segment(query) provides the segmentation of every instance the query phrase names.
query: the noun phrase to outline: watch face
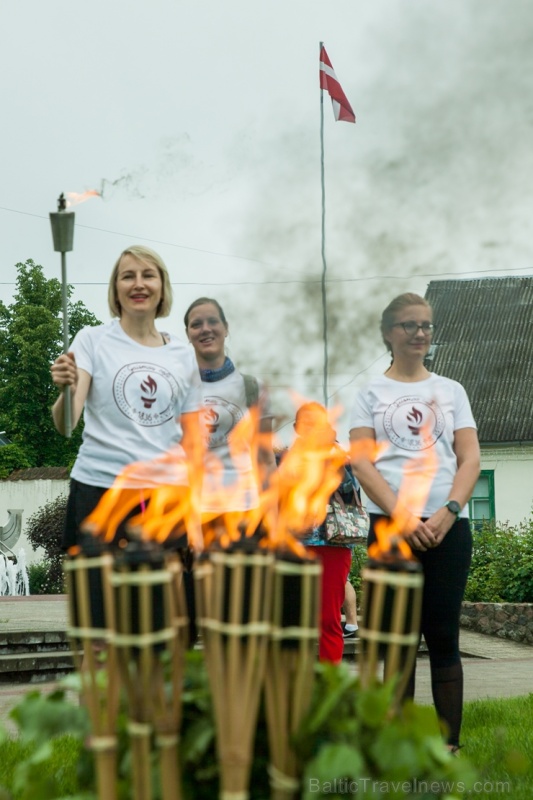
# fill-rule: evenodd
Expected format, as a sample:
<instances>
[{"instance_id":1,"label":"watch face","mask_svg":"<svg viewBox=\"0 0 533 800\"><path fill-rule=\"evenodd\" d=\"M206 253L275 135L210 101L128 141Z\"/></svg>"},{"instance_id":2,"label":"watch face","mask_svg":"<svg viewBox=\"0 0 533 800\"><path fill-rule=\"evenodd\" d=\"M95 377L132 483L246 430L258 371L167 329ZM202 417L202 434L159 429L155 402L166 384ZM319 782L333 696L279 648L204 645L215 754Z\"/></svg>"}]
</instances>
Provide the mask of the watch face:
<instances>
[{"instance_id":1,"label":"watch face","mask_svg":"<svg viewBox=\"0 0 533 800\"><path fill-rule=\"evenodd\" d=\"M446 505L449 510L453 513L457 515L461 512L461 508L458 502L453 500L450 500Z\"/></svg>"}]
</instances>

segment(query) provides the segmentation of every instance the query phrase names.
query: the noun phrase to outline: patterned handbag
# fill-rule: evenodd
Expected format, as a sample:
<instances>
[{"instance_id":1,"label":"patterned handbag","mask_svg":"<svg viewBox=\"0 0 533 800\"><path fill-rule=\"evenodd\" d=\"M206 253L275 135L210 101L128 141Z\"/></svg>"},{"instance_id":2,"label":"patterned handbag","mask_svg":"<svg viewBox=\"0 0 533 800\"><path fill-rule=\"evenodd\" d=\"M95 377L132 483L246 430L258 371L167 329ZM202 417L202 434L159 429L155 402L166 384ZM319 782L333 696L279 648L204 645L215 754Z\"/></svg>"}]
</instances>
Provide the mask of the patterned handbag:
<instances>
[{"instance_id":1,"label":"patterned handbag","mask_svg":"<svg viewBox=\"0 0 533 800\"><path fill-rule=\"evenodd\" d=\"M325 524L326 544L343 546L359 544L366 544L369 527L369 518L354 490L354 503L345 503L337 490L328 502Z\"/></svg>"}]
</instances>

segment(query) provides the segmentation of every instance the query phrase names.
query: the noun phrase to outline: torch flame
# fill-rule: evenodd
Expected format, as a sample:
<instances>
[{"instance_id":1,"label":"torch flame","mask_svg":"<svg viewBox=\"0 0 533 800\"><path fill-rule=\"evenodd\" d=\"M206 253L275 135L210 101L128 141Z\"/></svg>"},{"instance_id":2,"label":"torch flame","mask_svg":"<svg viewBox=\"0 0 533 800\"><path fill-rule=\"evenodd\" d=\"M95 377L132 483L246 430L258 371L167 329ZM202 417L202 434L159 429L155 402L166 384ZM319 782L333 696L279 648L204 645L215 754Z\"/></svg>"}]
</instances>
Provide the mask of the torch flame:
<instances>
[{"instance_id":1,"label":"torch flame","mask_svg":"<svg viewBox=\"0 0 533 800\"><path fill-rule=\"evenodd\" d=\"M112 541L122 520L143 502L143 510L128 521L128 527L139 527L143 539L167 542L186 529L190 544L197 552L216 543L227 548L233 542L251 536L259 529L262 535L261 546L289 549L302 558L306 552L298 538L323 522L329 497L338 486L340 470L346 462L346 453L340 448L311 437L288 451L278 471L267 477L261 469L257 455L260 447L271 447L271 435L259 432L259 409L252 408L235 427L229 439L230 456L237 464L243 449L251 447L256 485L261 487L258 505L251 510L202 513L201 500L183 486L153 485L154 471L165 475L165 466L179 455L172 451L150 462L137 462L129 466L118 476L113 485L103 496L95 510L84 520L84 528L108 542ZM213 508L235 509L232 498L243 493L239 482L229 486L224 481L224 466L210 451L209 498ZM199 435L196 444L197 456L204 452L203 437ZM203 537L197 522L201 514L203 524ZM196 463L203 464L204 458L196 457ZM248 475L244 488L250 483Z\"/></svg>"},{"instance_id":2,"label":"torch flame","mask_svg":"<svg viewBox=\"0 0 533 800\"><path fill-rule=\"evenodd\" d=\"M70 192L66 192L67 202L67 206L70 207L74 205L77 205L86 201L93 197L100 197L102 196L101 192L94 190L88 190L82 193Z\"/></svg>"}]
</instances>

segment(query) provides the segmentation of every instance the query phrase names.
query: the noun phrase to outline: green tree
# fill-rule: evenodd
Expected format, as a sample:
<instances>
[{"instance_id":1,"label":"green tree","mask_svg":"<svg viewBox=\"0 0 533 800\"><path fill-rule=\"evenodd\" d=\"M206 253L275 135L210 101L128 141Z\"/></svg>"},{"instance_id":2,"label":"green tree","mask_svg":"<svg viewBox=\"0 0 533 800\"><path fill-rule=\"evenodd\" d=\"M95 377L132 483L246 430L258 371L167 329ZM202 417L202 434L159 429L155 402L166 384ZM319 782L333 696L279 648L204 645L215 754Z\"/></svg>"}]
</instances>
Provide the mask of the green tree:
<instances>
[{"instance_id":1,"label":"green tree","mask_svg":"<svg viewBox=\"0 0 533 800\"><path fill-rule=\"evenodd\" d=\"M31 260L16 265L18 273L14 301L9 307L0 301L0 429L5 430L13 443L19 446L32 466L66 466L71 464L81 443L81 423L69 440L59 435L53 425L50 409L58 394L50 376L50 365L62 351L62 301L60 280L45 278L42 267ZM95 326L102 323L80 301L70 302L73 287L69 286L69 330L72 338L83 326Z\"/></svg>"}]
</instances>

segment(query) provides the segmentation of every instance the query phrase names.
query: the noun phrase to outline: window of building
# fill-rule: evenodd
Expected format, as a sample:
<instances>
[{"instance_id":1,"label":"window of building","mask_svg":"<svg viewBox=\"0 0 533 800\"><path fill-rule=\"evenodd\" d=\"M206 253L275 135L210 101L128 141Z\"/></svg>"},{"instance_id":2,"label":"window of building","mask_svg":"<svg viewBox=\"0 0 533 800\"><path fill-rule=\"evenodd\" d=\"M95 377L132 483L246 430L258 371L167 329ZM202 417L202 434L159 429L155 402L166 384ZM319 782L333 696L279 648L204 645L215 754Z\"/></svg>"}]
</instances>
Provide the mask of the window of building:
<instances>
[{"instance_id":1,"label":"window of building","mask_svg":"<svg viewBox=\"0 0 533 800\"><path fill-rule=\"evenodd\" d=\"M477 527L482 525L484 521L495 521L494 480L494 470L482 470L475 486L469 505L470 517L473 524Z\"/></svg>"}]
</instances>

